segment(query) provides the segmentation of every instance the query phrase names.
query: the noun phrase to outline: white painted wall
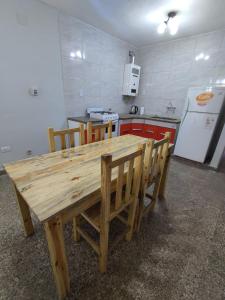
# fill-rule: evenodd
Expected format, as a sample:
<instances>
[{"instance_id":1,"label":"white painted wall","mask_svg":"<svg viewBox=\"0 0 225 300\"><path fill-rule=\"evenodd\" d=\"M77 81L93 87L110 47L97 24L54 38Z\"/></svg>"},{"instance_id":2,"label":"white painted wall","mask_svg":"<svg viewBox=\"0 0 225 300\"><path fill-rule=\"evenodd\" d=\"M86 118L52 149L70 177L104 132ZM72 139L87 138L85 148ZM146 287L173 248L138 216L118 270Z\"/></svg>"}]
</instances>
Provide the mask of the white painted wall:
<instances>
[{"instance_id":1,"label":"white painted wall","mask_svg":"<svg viewBox=\"0 0 225 300\"><path fill-rule=\"evenodd\" d=\"M131 104L134 102L134 98L124 99L122 95L122 91L124 68L125 64L129 62L129 50L135 50L133 46L100 30L77 19L68 15L60 14L60 30L62 53L63 74L64 84L64 94L67 116L75 116L84 115L87 107L99 106L106 109L111 108L115 111L120 112L128 112ZM70 52L77 53L77 50L82 57L70 58Z\"/></svg>"},{"instance_id":2,"label":"white painted wall","mask_svg":"<svg viewBox=\"0 0 225 300\"><path fill-rule=\"evenodd\" d=\"M58 11L36 0L8 0L6 1L1 1L0 18L0 39L1 43L0 50L0 138L0 147L7 145L11 146L12 151L8 153L0 153L0 165L5 162L26 157L26 150L32 150L34 154L46 153L48 151L47 128L50 126L57 128L63 127L65 122L65 109L64 105L61 63L58 28ZM31 97L28 93L28 89L33 85L37 85L40 89L40 96L36 97Z\"/></svg>"},{"instance_id":3,"label":"white painted wall","mask_svg":"<svg viewBox=\"0 0 225 300\"><path fill-rule=\"evenodd\" d=\"M188 88L191 86L196 86L216 84L225 84L225 29L213 32L209 33L176 40L169 42L157 44L139 49L137 54L139 63L142 67L142 71L140 83L139 95L135 101L137 105L144 106L146 113L150 113L162 115L166 115L167 105L171 102L176 108L175 116L181 117ZM196 55L202 52L210 56L209 60L195 60Z\"/></svg>"}]
</instances>

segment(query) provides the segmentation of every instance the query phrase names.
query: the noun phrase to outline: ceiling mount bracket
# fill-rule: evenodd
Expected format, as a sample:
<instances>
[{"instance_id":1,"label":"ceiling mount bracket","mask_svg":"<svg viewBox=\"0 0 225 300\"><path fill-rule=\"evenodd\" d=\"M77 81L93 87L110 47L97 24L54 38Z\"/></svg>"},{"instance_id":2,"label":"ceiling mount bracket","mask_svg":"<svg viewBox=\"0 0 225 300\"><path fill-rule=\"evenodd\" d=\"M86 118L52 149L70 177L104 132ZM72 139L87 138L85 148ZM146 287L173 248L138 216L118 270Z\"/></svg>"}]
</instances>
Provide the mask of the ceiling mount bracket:
<instances>
[{"instance_id":1,"label":"ceiling mount bracket","mask_svg":"<svg viewBox=\"0 0 225 300\"><path fill-rule=\"evenodd\" d=\"M177 15L177 11L172 11L168 13L168 18L173 18Z\"/></svg>"},{"instance_id":2,"label":"ceiling mount bracket","mask_svg":"<svg viewBox=\"0 0 225 300\"><path fill-rule=\"evenodd\" d=\"M169 31L171 35L175 35L177 32L178 28L178 24L177 19L174 20L178 13L178 11L169 11L167 15L167 19L159 25L157 30L159 34L161 34L165 32L169 27Z\"/></svg>"}]
</instances>

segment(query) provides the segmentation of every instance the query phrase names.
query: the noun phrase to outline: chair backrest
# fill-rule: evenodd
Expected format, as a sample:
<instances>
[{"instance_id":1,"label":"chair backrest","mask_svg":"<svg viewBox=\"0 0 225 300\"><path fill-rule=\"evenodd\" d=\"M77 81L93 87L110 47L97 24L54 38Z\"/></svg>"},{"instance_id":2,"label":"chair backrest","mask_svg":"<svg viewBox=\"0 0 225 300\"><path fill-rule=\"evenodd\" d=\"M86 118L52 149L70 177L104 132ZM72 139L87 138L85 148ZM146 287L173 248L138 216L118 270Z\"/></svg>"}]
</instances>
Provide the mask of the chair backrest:
<instances>
[{"instance_id":1,"label":"chair backrest","mask_svg":"<svg viewBox=\"0 0 225 300\"><path fill-rule=\"evenodd\" d=\"M56 144L55 137L59 137L60 139L61 150L63 150L67 148L75 147L75 136L74 138L75 133L79 133L79 145L83 145L84 143L84 125L80 123L80 127L76 128L59 130L56 131L52 128L48 128L49 152L55 152L56 150Z\"/></svg>"},{"instance_id":2,"label":"chair backrest","mask_svg":"<svg viewBox=\"0 0 225 300\"><path fill-rule=\"evenodd\" d=\"M105 139L105 133L109 134L108 135L108 138L112 138L112 121L108 121L110 122L98 125L95 125L93 126L92 122L88 122L87 125L87 143L90 143L100 141Z\"/></svg>"},{"instance_id":3,"label":"chair backrest","mask_svg":"<svg viewBox=\"0 0 225 300\"><path fill-rule=\"evenodd\" d=\"M139 145L138 149L134 152L120 158L116 160L112 161L112 155L108 154L102 155L101 160L101 183L102 205L101 207L102 211L102 216L109 220L110 220L126 207L130 203L136 199L137 199L140 187L140 182L143 165L143 161L145 148L145 145ZM112 202L111 196L114 189L116 192L114 201L115 203L113 211L111 210Z\"/></svg>"},{"instance_id":4,"label":"chair backrest","mask_svg":"<svg viewBox=\"0 0 225 300\"><path fill-rule=\"evenodd\" d=\"M165 138L159 141L152 140L148 140L147 144L146 142L146 147L144 161L144 170L142 178L142 193L148 187L149 187L154 180L160 180L163 173L164 168L168 154L169 145L171 133L167 132L166 134L165 132Z\"/></svg>"}]
</instances>

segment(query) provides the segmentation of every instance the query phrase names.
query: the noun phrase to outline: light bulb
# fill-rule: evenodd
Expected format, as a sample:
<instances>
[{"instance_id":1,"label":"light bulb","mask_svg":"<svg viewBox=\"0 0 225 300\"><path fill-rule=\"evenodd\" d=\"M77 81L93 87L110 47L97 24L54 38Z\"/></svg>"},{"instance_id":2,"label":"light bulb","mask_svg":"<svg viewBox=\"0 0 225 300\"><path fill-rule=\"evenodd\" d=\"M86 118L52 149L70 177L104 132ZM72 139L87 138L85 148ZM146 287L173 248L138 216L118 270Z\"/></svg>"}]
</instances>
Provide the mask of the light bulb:
<instances>
[{"instance_id":1,"label":"light bulb","mask_svg":"<svg viewBox=\"0 0 225 300\"><path fill-rule=\"evenodd\" d=\"M82 58L82 54L80 50L75 51L77 52L70 52L70 56L72 59L79 58L81 59Z\"/></svg>"},{"instance_id":2,"label":"light bulb","mask_svg":"<svg viewBox=\"0 0 225 300\"><path fill-rule=\"evenodd\" d=\"M77 50L76 53L76 57L81 58L82 58L82 55L80 50Z\"/></svg>"},{"instance_id":3,"label":"light bulb","mask_svg":"<svg viewBox=\"0 0 225 300\"><path fill-rule=\"evenodd\" d=\"M71 52L70 55L71 58L75 58L76 54L73 52Z\"/></svg>"},{"instance_id":4,"label":"light bulb","mask_svg":"<svg viewBox=\"0 0 225 300\"><path fill-rule=\"evenodd\" d=\"M159 25L157 29L157 31L159 34L163 34L165 32L166 28L167 27L165 22L164 22L160 24Z\"/></svg>"},{"instance_id":5,"label":"light bulb","mask_svg":"<svg viewBox=\"0 0 225 300\"><path fill-rule=\"evenodd\" d=\"M171 35L175 35L177 33L179 24L178 19L177 17L172 17L174 18L170 18L168 22L168 28Z\"/></svg>"},{"instance_id":6,"label":"light bulb","mask_svg":"<svg viewBox=\"0 0 225 300\"><path fill-rule=\"evenodd\" d=\"M211 57L209 55L205 55L204 59L207 60Z\"/></svg>"}]
</instances>

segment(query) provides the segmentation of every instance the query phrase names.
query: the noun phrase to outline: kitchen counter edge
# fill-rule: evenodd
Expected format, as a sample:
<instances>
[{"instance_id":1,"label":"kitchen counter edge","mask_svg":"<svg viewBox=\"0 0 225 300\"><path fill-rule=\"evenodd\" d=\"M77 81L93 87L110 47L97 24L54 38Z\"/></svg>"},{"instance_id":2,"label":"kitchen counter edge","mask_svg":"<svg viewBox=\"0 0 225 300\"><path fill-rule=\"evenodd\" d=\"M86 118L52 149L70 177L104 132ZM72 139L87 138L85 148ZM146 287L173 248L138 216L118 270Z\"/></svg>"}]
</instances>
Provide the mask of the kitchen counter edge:
<instances>
[{"instance_id":1,"label":"kitchen counter edge","mask_svg":"<svg viewBox=\"0 0 225 300\"><path fill-rule=\"evenodd\" d=\"M102 123L102 121L98 119L87 117L89 116L79 116L77 117L68 117L67 120L70 121L74 121L82 123L86 123L85 124L89 122L98 123Z\"/></svg>"},{"instance_id":2,"label":"kitchen counter edge","mask_svg":"<svg viewBox=\"0 0 225 300\"><path fill-rule=\"evenodd\" d=\"M159 118L153 117L150 115L144 115L128 114L120 114L119 117L120 120L137 119L151 120L160 122L169 123L179 124L181 121L181 120L176 118L172 119L166 119L158 117Z\"/></svg>"},{"instance_id":3,"label":"kitchen counter edge","mask_svg":"<svg viewBox=\"0 0 225 300\"><path fill-rule=\"evenodd\" d=\"M127 114L119 114L119 120L123 120L136 119L150 120L167 123L179 124L181 121L180 119L176 119L172 120L168 119L152 117L151 115L145 115ZM68 117L67 120L70 121L74 121L87 124L87 122L102 123L102 120L97 119L93 118L89 118L88 116L79 116L77 117Z\"/></svg>"}]
</instances>

